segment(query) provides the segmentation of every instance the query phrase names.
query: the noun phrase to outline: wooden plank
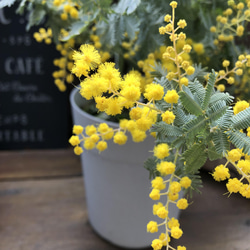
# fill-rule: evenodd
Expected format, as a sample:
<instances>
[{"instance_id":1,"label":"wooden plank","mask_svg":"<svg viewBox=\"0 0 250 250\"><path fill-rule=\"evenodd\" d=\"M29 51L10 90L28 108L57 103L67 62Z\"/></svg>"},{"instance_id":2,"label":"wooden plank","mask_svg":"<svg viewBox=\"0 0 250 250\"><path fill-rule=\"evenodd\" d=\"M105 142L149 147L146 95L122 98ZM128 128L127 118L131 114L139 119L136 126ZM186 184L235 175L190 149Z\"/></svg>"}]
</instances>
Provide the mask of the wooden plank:
<instances>
[{"instance_id":1,"label":"wooden plank","mask_svg":"<svg viewBox=\"0 0 250 250\"><path fill-rule=\"evenodd\" d=\"M66 179L6 182L0 182L0 249L7 250L77 250L118 250L119 248L112 245L101 239L92 229L88 222L82 177L75 177Z\"/></svg>"},{"instance_id":2,"label":"wooden plank","mask_svg":"<svg viewBox=\"0 0 250 250\"><path fill-rule=\"evenodd\" d=\"M24 250L28 249L35 250L118 250L118 248L101 239L92 229L88 222L84 191L83 182L81 177L50 180L9 181L0 182L0 249L7 250ZM172 240L173 245L185 245L188 249L197 250L226 249L249 250L250 228L250 201L236 195L229 196L223 195L226 191L225 187L225 183L217 183L212 180L210 175L206 174L204 178L204 187L202 190L202 195L196 194L193 198L193 202L188 209L181 213L180 221L184 234L182 238L178 240Z\"/></svg>"},{"instance_id":3,"label":"wooden plank","mask_svg":"<svg viewBox=\"0 0 250 250\"><path fill-rule=\"evenodd\" d=\"M23 179L32 178L54 177L73 176L78 176L82 174L81 170L80 157L75 155L74 155L72 147L68 149L44 150L31 150L9 151L0 151L0 181L5 180Z\"/></svg>"}]
</instances>

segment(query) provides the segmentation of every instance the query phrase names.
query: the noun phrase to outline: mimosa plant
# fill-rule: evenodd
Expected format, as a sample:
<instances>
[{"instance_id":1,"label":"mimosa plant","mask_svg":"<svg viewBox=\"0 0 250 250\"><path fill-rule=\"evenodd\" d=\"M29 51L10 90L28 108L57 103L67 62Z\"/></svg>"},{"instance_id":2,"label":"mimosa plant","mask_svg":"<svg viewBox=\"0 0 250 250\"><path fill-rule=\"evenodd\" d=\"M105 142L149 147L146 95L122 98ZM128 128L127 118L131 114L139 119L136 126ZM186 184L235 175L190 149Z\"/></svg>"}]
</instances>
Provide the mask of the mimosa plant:
<instances>
[{"instance_id":1,"label":"mimosa plant","mask_svg":"<svg viewBox=\"0 0 250 250\"><path fill-rule=\"evenodd\" d=\"M207 160L225 159L225 163L215 167L212 174L216 181L227 181L228 194L239 193L246 198L250 198L250 109L247 101L237 99L232 95L237 94L248 98L248 79L250 63L250 56L246 48L239 38L243 38L247 33L247 25L250 20L250 1L197 1L179 1L186 7L177 9L177 1L172 1L169 7L167 1L113 1L107 0L94 1L36 0L22 0L18 8L19 13L30 12L28 27L39 24L46 17L46 29L42 28L34 36L38 42L55 43L62 57L53 62L60 69L54 72L55 83L61 91L65 90L65 81L72 82L74 75L81 80L79 90L84 99L95 101L96 108L109 116L120 115L128 111L128 118L120 120L118 129L111 128L104 122L98 125L93 124L83 128L80 124L73 127L73 135L69 141L74 147L74 152L78 155L83 153L83 148L87 150L96 149L101 152L108 148L108 140L112 140L119 145L126 144L128 132L135 142L141 142L148 136L155 136L155 146L152 150L153 156L145 161L145 167L149 170L152 181L152 190L149 195L157 203L153 207L153 214L163 220L161 224L151 220L146 227L149 233L157 233L160 226L164 227L165 233L156 236L152 243L153 249L172 249L170 238L179 239L183 233L178 218L170 218L168 212L170 206L177 206L178 210L188 208L190 201L179 196L181 190L189 191L198 190L201 184L199 171ZM231 178L229 166L238 172L241 178ZM0 7L10 5L16 1L1 0ZM172 10L166 16L161 15L161 10ZM186 246L178 246L176 250L185 250ZM124 69L124 61L128 64L127 73ZM79 51L74 51L78 45L87 43L81 46ZM165 203L157 202L160 198L165 198ZM114 62L107 62L107 58L112 58ZM224 90L229 89L230 93Z\"/></svg>"},{"instance_id":2,"label":"mimosa plant","mask_svg":"<svg viewBox=\"0 0 250 250\"><path fill-rule=\"evenodd\" d=\"M172 70L157 72L157 76L152 81L142 88L140 78L136 72L132 71L122 77L114 63L106 62L102 64L100 53L91 45L82 45L79 51L75 51L73 55L74 65L71 71L80 78L84 76L79 88L81 95L87 99L94 99L99 110L110 115L121 114L124 108L129 109L129 119L121 119L118 130L111 128L105 122L98 125L90 125L84 128L80 125L75 125L73 129L74 134L69 141L74 147L75 154L81 154L83 150L81 143L85 149L90 150L96 148L101 152L108 147L107 140L113 139L114 142L120 145L126 143L127 137L126 133L131 133L134 142L144 141L149 131L155 138L155 146L152 150L154 155L145 162L145 167L150 171L152 179L152 189L149 195L156 203L153 207L153 214L162 219L162 223L159 224L155 221L150 221L147 226L147 231L151 233L157 233L160 226L165 227L165 233L158 235L152 243L153 250L161 249L164 245L168 249L173 249L170 238L179 239L183 233L178 218L169 218L169 207L173 205L180 209L188 209L189 201L185 198L179 198L180 190L199 190L200 182L199 171L206 161L225 158L225 163L215 167L212 174L216 181L227 181L228 194L239 193L244 197L250 198L250 112L249 103L245 101L235 101L233 96L214 87L223 79L229 79L250 67L250 55L241 53L231 70L228 61L224 60L221 66L227 69L223 73L218 73L213 70L207 76L200 67L192 65L190 61L185 59L193 47L186 43L186 35L182 30L188 25L184 19L176 20L177 1L173 1L169 4L172 8L172 14L167 14L164 19L167 24L159 28L160 34L167 36L173 45L168 46L162 55L164 59L171 61L174 66ZM230 177L229 164L241 175L239 179ZM157 202L162 197L165 197L166 203ZM178 246L176 250L185 250L186 246ZM178 44L182 43L181 51Z\"/></svg>"}]
</instances>

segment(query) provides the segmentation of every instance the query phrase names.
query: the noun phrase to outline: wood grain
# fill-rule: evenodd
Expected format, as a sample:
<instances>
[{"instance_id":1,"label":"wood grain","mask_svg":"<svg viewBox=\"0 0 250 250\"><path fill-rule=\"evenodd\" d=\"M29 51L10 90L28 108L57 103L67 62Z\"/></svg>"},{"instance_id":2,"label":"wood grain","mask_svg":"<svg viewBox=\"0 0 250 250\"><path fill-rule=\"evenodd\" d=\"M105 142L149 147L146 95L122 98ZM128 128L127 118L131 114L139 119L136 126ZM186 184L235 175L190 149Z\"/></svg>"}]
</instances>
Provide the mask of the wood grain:
<instances>
[{"instance_id":1,"label":"wood grain","mask_svg":"<svg viewBox=\"0 0 250 250\"><path fill-rule=\"evenodd\" d=\"M78 176L82 174L80 160L79 156L74 155L72 147L68 149L48 150L34 150L12 151L0 151L0 181L7 180L23 179L36 178L53 177L74 176Z\"/></svg>"}]
</instances>

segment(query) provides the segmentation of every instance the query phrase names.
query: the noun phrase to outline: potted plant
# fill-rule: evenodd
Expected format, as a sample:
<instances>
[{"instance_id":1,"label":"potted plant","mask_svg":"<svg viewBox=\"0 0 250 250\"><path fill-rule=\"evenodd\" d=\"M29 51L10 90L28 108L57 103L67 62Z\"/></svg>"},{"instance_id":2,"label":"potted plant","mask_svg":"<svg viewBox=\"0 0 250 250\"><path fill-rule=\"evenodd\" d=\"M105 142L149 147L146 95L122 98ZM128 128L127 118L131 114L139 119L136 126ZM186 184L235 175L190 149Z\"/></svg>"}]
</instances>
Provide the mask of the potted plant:
<instances>
[{"instance_id":1,"label":"potted plant","mask_svg":"<svg viewBox=\"0 0 250 250\"><path fill-rule=\"evenodd\" d=\"M229 194L239 193L246 198L250 198L250 163L250 140L249 136L250 118L250 112L249 103L245 101L234 101L234 97L220 89L218 82L224 79L229 80L232 75L241 75L244 67L250 67L250 54L239 55L234 67L229 71L229 61L224 60L221 65L227 70L217 73L213 70L204 77L204 71L198 66L194 66L184 59L186 54L190 53L192 47L184 42L180 52L177 48L177 42L186 40L186 34L181 31L187 24L184 19L176 20L175 11L177 7L177 1L170 2L172 13L165 16L166 25L159 28L160 34L168 36L173 46L168 46L162 56L174 63L175 71L157 72L157 77L141 91L140 84L140 79L133 71L121 78L118 71L112 63L101 63L100 56L92 45L82 45L80 49L73 54L74 64L72 72L85 77L79 86L80 94L86 99L94 99L99 110L111 115L121 114L123 108L129 108L129 118L120 120L119 128L113 128L107 125L105 131L99 125L90 132L88 125L85 129L80 125L74 126L73 131L74 135L69 140L73 146L76 154L84 154L81 144L83 141L84 148L88 150L95 148L101 152L108 148L107 139L113 138L114 143L125 144L127 139L126 133L130 133L132 137L143 134L142 138L146 137L147 130L155 135L155 144L152 150L153 154L145 163L145 167L150 171L152 178L149 197L157 202L153 205L153 214L162 219L161 223L151 219L147 225L147 232L156 233L162 225L165 232L157 236L152 242L153 249L160 249L164 246L168 249L175 249L171 247L170 236L178 240L183 234L178 218L170 216L170 207L175 206L180 210L188 208L189 200L179 195L182 190L197 190L200 185L199 170L207 160L226 159L226 163L215 167L212 175L216 181L223 181L229 179L226 185ZM229 164L241 175L240 179L230 177ZM187 249L183 246L178 246L178 250ZM165 197L165 202L158 202ZM141 94L144 98L144 103L141 99ZM89 74L94 69L95 73ZM106 138L107 134L111 135Z\"/></svg>"},{"instance_id":2,"label":"potted plant","mask_svg":"<svg viewBox=\"0 0 250 250\"><path fill-rule=\"evenodd\" d=\"M152 240L152 247L159 250L164 246L168 249L174 249L171 245L170 237L177 239L183 234L177 215L171 215L170 208L186 209L190 202L180 193L198 190L201 184L199 171L207 160L225 159L225 163L215 167L212 175L216 181L227 180L228 193L239 193L246 198L250 198L250 169L249 165L250 143L249 135L250 119L249 102L242 100L237 101L232 95L242 96L242 91L237 94L235 86L247 85L247 68L250 64L250 57L245 49L244 43L240 44L239 37L243 38L245 27L242 25L249 21L249 1L236 2L232 1L191 1L183 4L185 8L177 8L177 1L172 1L169 6L163 5L169 11L162 16L156 11L153 16L149 13L155 6L151 0L149 6L135 0L132 5L127 1L119 1L106 10L107 23L75 14L70 19L65 19L63 24L70 23L69 30L63 32L67 46L74 47L78 38L81 43L85 43L83 39L86 29L85 24L88 24L88 32L97 32L91 41L94 46L87 44L81 46L79 51L71 50L70 57L60 42L58 48L73 64L68 65L60 61L55 62L61 69L66 67L81 80L78 90L81 96L95 101L97 109L109 116L125 114L119 122L119 126L95 120L93 125L97 122L102 124L96 126L85 125L80 119L73 128L74 135L69 139L77 155L91 155L91 149L101 151L93 159L98 155L104 158L109 154L114 155L114 144L106 141L111 138L117 144L126 144L128 136L138 142L154 137L151 147L151 156L145 162L145 168L149 170L151 179L151 187L143 187L155 203L153 209L154 220L148 217L147 232L154 233L164 230ZM61 14L71 15L65 2L53 1L53 5L44 2L40 3L40 10L57 10ZM90 181L92 186L89 190L94 192L107 172L97 165L93 165L101 168L95 173L96 179ZM102 46L106 48L120 69L118 71L113 62L103 62L103 52L96 51ZM153 39L155 34L148 36L154 28L146 29L147 25L153 23L160 29L156 40L160 41L154 48ZM116 175L108 181L113 184L125 182L131 186L130 177L116 179L118 173L112 172ZM119 23L131 28L130 33L124 35L124 28L115 39L112 30L119 30ZM59 32L54 31L35 35L38 40L42 37L48 38L54 36L58 38ZM56 82L60 89L64 89L59 78L65 79L65 72L55 74ZM230 178L229 166L236 169L242 178ZM138 65L144 75L129 70L125 65ZM139 46L141 54L135 50L138 41L147 41L147 47ZM128 25L137 23L133 19L138 21L144 15L144 22L139 22L140 26ZM121 199L121 191L115 192L114 187L112 194ZM35 11L35 1L30 1L30 10ZM84 9L80 2L73 6L78 10ZM133 53L124 56L124 48ZM139 205L143 200L143 196L137 196ZM118 210L115 222L122 217ZM185 246L178 246L176 250L185 250ZM133 212L129 212L129 217L135 219ZM186 8L190 8L194 15L190 15ZM224 92L225 86L231 93ZM103 193L97 200L104 199ZM160 7L164 1L157 1ZM122 43L129 38L129 44ZM81 22L74 21L80 16ZM182 31L184 28L188 30L187 34ZM167 38L158 39L158 35ZM136 176L133 171L129 176ZM58 2L58 10L54 7ZM96 214L96 222L100 221ZM119 155L117 162L122 160ZM139 34L141 38L134 39ZM144 51L148 56L142 56ZM105 40L108 36L110 43ZM103 35L97 31L104 31ZM142 178L148 180L147 175ZM101 39L107 42L102 44ZM110 192L104 195L109 197ZM246 98L248 93L243 93ZM137 144L139 149L141 144Z\"/></svg>"}]
</instances>

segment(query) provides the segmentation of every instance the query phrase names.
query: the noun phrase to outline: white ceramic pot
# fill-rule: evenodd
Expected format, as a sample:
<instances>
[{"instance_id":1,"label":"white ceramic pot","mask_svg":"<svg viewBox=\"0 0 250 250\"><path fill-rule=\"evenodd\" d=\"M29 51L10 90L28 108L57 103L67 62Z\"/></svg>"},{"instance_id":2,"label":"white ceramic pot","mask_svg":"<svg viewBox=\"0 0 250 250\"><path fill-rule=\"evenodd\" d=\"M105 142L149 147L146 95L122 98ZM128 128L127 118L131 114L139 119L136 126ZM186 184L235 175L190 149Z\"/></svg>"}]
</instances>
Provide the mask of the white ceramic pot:
<instances>
[{"instance_id":1,"label":"white ceramic pot","mask_svg":"<svg viewBox=\"0 0 250 250\"><path fill-rule=\"evenodd\" d=\"M153 234L147 233L146 229L147 223L151 220L157 220L156 216L152 216L152 207L154 203L149 197L151 186L149 178L149 173L143 166L144 161L149 157L154 146L154 139L150 136L144 142L138 143L134 143L130 137L125 145L115 145L112 141L108 141L108 149L100 153L96 149L89 151L85 150L81 157L86 195L87 208L90 223L96 232L102 237L115 245L126 248L142 248L150 246L152 241L159 234ZM70 100L74 124L85 126L92 124L98 124L104 121L88 114L79 108L84 104L84 100L80 95L77 89L74 89L70 96ZM178 217L178 210L175 209L169 213L173 216ZM118 127L117 123L107 122L109 126Z\"/></svg>"}]
</instances>

